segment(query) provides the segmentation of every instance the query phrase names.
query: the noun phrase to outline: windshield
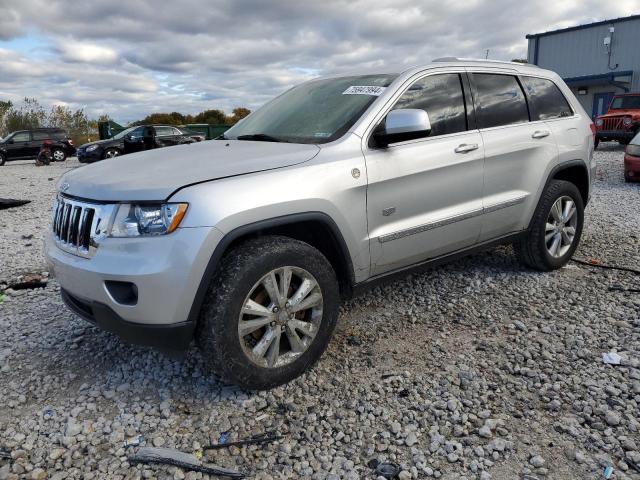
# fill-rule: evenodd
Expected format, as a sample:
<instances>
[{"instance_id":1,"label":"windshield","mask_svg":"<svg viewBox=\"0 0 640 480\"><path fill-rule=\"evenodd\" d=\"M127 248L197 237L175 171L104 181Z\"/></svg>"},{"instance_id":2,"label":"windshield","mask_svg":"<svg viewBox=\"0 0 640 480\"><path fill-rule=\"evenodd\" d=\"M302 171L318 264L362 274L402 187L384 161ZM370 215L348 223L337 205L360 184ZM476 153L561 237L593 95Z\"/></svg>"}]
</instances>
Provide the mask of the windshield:
<instances>
[{"instance_id":1,"label":"windshield","mask_svg":"<svg viewBox=\"0 0 640 480\"><path fill-rule=\"evenodd\" d=\"M223 138L228 139L272 141L279 141L297 143L324 143L335 140L344 134L394 79L397 75L369 75L344 77L316 80L299 85L277 97L244 119L226 132Z\"/></svg>"},{"instance_id":2,"label":"windshield","mask_svg":"<svg viewBox=\"0 0 640 480\"><path fill-rule=\"evenodd\" d=\"M615 97L611 104L611 109L640 109L640 96L626 96L622 97Z\"/></svg>"},{"instance_id":3,"label":"windshield","mask_svg":"<svg viewBox=\"0 0 640 480\"><path fill-rule=\"evenodd\" d=\"M130 133L138 127L130 127L113 136L112 139L120 139L124 137L126 135Z\"/></svg>"}]
</instances>

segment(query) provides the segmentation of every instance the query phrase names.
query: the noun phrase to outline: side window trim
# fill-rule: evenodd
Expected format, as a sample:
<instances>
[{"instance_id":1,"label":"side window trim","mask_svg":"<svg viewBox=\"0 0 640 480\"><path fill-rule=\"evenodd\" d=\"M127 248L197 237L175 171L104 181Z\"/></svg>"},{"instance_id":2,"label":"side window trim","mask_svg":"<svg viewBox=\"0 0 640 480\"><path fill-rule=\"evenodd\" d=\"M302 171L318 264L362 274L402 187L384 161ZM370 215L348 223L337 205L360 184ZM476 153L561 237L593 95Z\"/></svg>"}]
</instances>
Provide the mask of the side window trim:
<instances>
[{"instance_id":1,"label":"side window trim","mask_svg":"<svg viewBox=\"0 0 640 480\"><path fill-rule=\"evenodd\" d=\"M526 90L523 85L523 82L521 78L521 75L516 75L515 77L521 91L525 100L525 102L527 109L529 123L533 121L532 115L532 111L530 103L530 100L527 94Z\"/></svg>"},{"instance_id":2,"label":"side window trim","mask_svg":"<svg viewBox=\"0 0 640 480\"><path fill-rule=\"evenodd\" d=\"M462 86L463 93L465 106L465 110L467 127L467 131L477 130L477 123L475 113L475 107L472 89L469 77L468 72L460 72L460 78Z\"/></svg>"}]
</instances>

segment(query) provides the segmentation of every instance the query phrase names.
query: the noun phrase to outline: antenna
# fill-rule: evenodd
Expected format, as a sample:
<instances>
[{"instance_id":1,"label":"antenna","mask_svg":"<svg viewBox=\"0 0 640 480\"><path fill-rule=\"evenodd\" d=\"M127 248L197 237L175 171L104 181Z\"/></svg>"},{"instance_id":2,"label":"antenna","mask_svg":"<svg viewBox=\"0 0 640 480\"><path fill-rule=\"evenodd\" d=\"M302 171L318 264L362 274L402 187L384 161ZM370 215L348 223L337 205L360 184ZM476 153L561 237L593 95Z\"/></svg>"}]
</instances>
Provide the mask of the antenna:
<instances>
[{"instance_id":1,"label":"antenna","mask_svg":"<svg viewBox=\"0 0 640 480\"><path fill-rule=\"evenodd\" d=\"M489 51L491 50L487 49L485 55L485 59L488 59Z\"/></svg>"}]
</instances>

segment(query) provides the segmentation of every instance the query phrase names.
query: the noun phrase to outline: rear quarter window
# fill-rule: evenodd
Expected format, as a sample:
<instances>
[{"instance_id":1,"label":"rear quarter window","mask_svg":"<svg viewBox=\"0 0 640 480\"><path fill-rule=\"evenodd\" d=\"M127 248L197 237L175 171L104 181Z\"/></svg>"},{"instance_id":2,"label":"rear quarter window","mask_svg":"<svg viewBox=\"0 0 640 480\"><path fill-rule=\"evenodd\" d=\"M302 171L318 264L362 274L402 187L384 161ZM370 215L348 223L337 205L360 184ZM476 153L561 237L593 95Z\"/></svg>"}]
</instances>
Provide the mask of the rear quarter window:
<instances>
[{"instance_id":1,"label":"rear quarter window","mask_svg":"<svg viewBox=\"0 0 640 480\"><path fill-rule=\"evenodd\" d=\"M536 77L531 77L523 76L521 78L529 103L532 121L537 120L543 120L560 118L572 116L573 111L565 97L555 83L550 80Z\"/></svg>"},{"instance_id":2,"label":"rear quarter window","mask_svg":"<svg viewBox=\"0 0 640 480\"><path fill-rule=\"evenodd\" d=\"M510 75L498 74L472 73L474 97L476 107L478 128L486 128L514 124L529 122L529 114L524 94L516 77Z\"/></svg>"}]
</instances>

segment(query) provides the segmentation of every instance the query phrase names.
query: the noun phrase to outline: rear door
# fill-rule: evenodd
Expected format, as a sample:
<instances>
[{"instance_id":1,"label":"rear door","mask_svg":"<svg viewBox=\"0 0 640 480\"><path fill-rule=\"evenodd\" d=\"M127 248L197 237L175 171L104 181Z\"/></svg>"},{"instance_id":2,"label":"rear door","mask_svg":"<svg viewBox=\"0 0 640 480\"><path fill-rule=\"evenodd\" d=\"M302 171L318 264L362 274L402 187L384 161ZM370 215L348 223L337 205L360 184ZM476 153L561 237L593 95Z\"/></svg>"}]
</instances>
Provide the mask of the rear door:
<instances>
[{"instance_id":1,"label":"rear door","mask_svg":"<svg viewBox=\"0 0 640 480\"><path fill-rule=\"evenodd\" d=\"M155 126L156 134L156 143L157 147L165 147L175 145L177 144L177 139L173 128L168 126Z\"/></svg>"},{"instance_id":2,"label":"rear door","mask_svg":"<svg viewBox=\"0 0 640 480\"><path fill-rule=\"evenodd\" d=\"M480 241L485 241L503 236L526 228L528 221L525 215L532 203L536 202L536 194L549 162L557 157L558 151L553 132L543 121L530 122L526 98L517 76L513 74L481 72L470 73L478 126L485 148L483 199L484 211Z\"/></svg>"},{"instance_id":3,"label":"rear door","mask_svg":"<svg viewBox=\"0 0 640 480\"><path fill-rule=\"evenodd\" d=\"M427 137L392 144L385 148L365 147L368 180L367 212L373 275L394 270L473 245L477 241L481 228L482 200L483 150L481 136L466 114L471 108L470 96L465 98L463 85L468 86L465 72L433 73L413 81L391 109L408 108L426 110L433 128Z\"/></svg>"}]
</instances>

